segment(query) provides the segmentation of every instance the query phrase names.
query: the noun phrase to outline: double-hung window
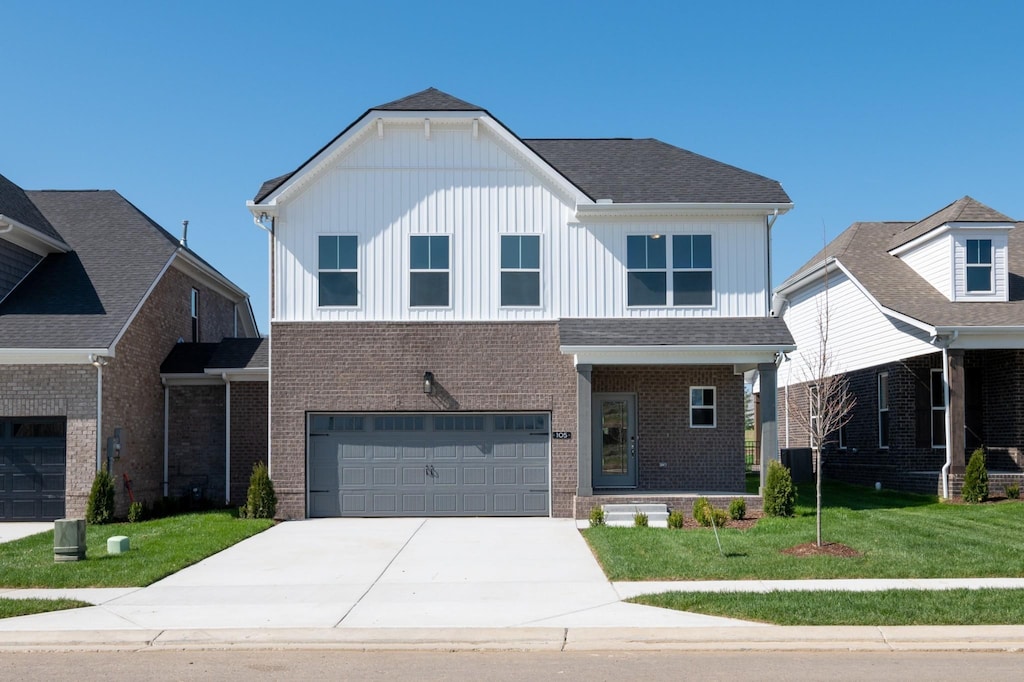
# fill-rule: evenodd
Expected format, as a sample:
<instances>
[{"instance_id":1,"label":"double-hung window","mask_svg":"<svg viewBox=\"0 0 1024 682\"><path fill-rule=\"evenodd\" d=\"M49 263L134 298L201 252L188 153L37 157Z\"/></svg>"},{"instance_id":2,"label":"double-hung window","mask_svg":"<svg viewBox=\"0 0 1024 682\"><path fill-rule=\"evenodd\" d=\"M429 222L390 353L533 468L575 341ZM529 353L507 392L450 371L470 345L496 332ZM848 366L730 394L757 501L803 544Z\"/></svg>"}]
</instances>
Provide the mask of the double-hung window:
<instances>
[{"instance_id":1,"label":"double-hung window","mask_svg":"<svg viewBox=\"0 0 1024 682\"><path fill-rule=\"evenodd\" d=\"M358 305L358 237L351 235L320 235L318 244L319 252L318 275L319 283L318 306L343 306L352 307Z\"/></svg>"},{"instance_id":2,"label":"double-hung window","mask_svg":"<svg viewBox=\"0 0 1024 682\"><path fill-rule=\"evenodd\" d=\"M667 284L666 239L659 235L628 235L627 240L627 305L632 306L666 306Z\"/></svg>"},{"instance_id":3,"label":"double-hung window","mask_svg":"<svg viewBox=\"0 0 1024 682\"><path fill-rule=\"evenodd\" d=\"M674 235L672 239L673 261L672 281L673 297L673 306L707 306L712 304L712 252L710 235Z\"/></svg>"},{"instance_id":4,"label":"double-hung window","mask_svg":"<svg viewBox=\"0 0 1024 682\"><path fill-rule=\"evenodd\" d=\"M970 293L985 293L994 291L992 280L993 268L993 252L991 239L966 239L966 290Z\"/></svg>"},{"instance_id":5,"label":"double-hung window","mask_svg":"<svg viewBox=\"0 0 1024 682\"><path fill-rule=\"evenodd\" d=\"M879 448L886 449L889 447L889 424L890 424L888 399L889 395L888 386L888 373L882 373L878 375L878 420Z\"/></svg>"},{"instance_id":6,"label":"double-hung window","mask_svg":"<svg viewBox=\"0 0 1024 682\"><path fill-rule=\"evenodd\" d=\"M931 383L930 387L931 401L931 424L932 448L944 448L946 444L945 431L945 400L942 369L932 369L930 375Z\"/></svg>"},{"instance_id":7,"label":"double-hung window","mask_svg":"<svg viewBox=\"0 0 1024 682\"><path fill-rule=\"evenodd\" d=\"M695 428L714 428L716 424L716 389L712 387L690 387L690 427Z\"/></svg>"},{"instance_id":8,"label":"double-hung window","mask_svg":"<svg viewBox=\"0 0 1024 682\"><path fill-rule=\"evenodd\" d=\"M450 268L449 235L414 235L410 239L410 307L448 307L450 303Z\"/></svg>"},{"instance_id":9,"label":"double-hung window","mask_svg":"<svg viewBox=\"0 0 1024 682\"><path fill-rule=\"evenodd\" d=\"M502 306L540 306L540 237L536 235L501 235L501 268L500 281Z\"/></svg>"}]
</instances>

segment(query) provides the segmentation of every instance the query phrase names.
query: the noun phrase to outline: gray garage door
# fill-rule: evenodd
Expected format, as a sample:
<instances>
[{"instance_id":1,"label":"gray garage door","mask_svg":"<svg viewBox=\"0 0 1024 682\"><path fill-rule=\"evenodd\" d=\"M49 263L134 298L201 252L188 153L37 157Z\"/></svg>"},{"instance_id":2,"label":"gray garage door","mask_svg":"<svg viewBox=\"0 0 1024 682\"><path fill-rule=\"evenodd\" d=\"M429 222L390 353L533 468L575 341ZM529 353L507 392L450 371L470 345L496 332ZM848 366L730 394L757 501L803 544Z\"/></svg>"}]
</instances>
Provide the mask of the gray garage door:
<instances>
[{"instance_id":1,"label":"gray garage door","mask_svg":"<svg viewBox=\"0 0 1024 682\"><path fill-rule=\"evenodd\" d=\"M310 511L312 517L350 516L365 517L406 516L547 516L549 508L549 415L541 413L519 414L314 414L309 416L309 457L308 476Z\"/></svg>"},{"instance_id":2,"label":"gray garage door","mask_svg":"<svg viewBox=\"0 0 1024 682\"><path fill-rule=\"evenodd\" d=\"M0 418L0 521L42 521L62 518L65 512L66 422L65 418Z\"/></svg>"}]
</instances>

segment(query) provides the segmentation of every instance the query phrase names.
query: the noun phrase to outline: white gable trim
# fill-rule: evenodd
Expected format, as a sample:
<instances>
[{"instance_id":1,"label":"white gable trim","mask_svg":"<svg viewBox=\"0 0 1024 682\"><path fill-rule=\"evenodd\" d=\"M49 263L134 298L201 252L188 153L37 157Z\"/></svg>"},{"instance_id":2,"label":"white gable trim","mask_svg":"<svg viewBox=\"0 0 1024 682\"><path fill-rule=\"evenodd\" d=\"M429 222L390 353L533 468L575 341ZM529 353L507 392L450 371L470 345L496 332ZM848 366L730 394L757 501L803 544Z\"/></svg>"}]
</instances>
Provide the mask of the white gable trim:
<instances>
[{"instance_id":1,"label":"white gable trim","mask_svg":"<svg viewBox=\"0 0 1024 682\"><path fill-rule=\"evenodd\" d=\"M986 229L1001 230L1015 229L1015 223L968 222L956 221L944 224L908 242L888 251L891 255L899 256L948 232L955 229L980 230Z\"/></svg>"},{"instance_id":2,"label":"white gable trim","mask_svg":"<svg viewBox=\"0 0 1024 682\"><path fill-rule=\"evenodd\" d=\"M761 217L775 213L784 214L793 208L793 203L719 203L682 202L678 203L598 203L577 204L575 214L578 219L587 219L591 220L603 218L612 219L631 218L666 217L737 216L748 217L752 216Z\"/></svg>"},{"instance_id":3,"label":"white gable trim","mask_svg":"<svg viewBox=\"0 0 1024 682\"><path fill-rule=\"evenodd\" d=\"M5 239L40 256L44 256L54 253L65 253L70 251L70 246L10 217L0 214L0 234Z\"/></svg>"}]
</instances>

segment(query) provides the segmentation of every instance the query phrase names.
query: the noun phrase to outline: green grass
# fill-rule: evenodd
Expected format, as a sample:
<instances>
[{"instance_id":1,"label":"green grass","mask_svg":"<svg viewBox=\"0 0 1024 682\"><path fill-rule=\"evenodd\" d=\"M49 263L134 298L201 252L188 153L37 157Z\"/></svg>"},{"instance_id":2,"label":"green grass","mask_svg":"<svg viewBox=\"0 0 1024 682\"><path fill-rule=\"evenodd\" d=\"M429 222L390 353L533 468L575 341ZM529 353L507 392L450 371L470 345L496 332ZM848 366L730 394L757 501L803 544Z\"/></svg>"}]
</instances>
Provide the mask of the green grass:
<instances>
[{"instance_id":1,"label":"green grass","mask_svg":"<svg viewBox=\"0 0 1024 682\"><path fill-rule=\"evenodd\" d=\"M1024 624L1024 590L982 589L976 590L957 589L944 591L892 590L877 592L836 592L832 591L749 593L687 593L677 592L640 596L629 601L642 604L718 616L785 625L951 625Z\"/></svg>"},{"instance_id":2,"label":"green grass","mask_svg":"<svg viewBox=\"0 0 1024 682\"><path fill-rule=\"evenodd\" d=\"M0 619L41 613L92 606L88 603L70 599L12 599L0 598Z\"/></svg>"},{"instance_id":3,"label":"green grass","mask_svg":"<svg viewBox=\"0 0 1024 682\"><path fill-rule=\"evenodd\" d=\"M87 530L87 551L85 561L56 563L53 559L53 531L46 532L0 545L0 587L17 588L129 587L148 585L270 527L273 522L269 520L238 519L228 510L183 515L131 524L88 525ZM114 535L124 535L130 538L131 551L118 555L107 555L106 540Z\"/></svg>"},{"instance_id":4,"label":"green grass","mask_svg":"<svg viewBox=\"0 0 1024 682\"><path fill-rule=\"evenodd\" d=\"M762 518L751 530L723 529L719 531L725 557L721 556L711 529L672 531L661 529L595 527L582 531L610 580L808 579L815 578L917 578L1024 577L1024 532L1024 503L1012 502L977 505L942 504L933 497L903 494L829 482L824 485L823 540L847 544L863 554L856 559L825 556L797 557L781 554L781 550L815 540L814 484L800 485L796 518Z\"/></svg>"}]
</instances>

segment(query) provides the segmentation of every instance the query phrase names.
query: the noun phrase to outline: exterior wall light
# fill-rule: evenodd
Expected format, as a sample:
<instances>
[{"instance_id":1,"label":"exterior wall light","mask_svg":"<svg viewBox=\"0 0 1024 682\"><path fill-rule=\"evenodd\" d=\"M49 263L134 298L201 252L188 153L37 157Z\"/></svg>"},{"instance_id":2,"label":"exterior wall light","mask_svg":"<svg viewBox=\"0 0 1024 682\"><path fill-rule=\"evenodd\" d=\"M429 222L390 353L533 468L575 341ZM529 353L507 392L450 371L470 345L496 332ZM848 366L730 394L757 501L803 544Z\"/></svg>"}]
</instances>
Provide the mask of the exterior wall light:
<instances>
[{"instance_id":1,"label":"exterior wall light","mask_svg":"<svg viewBox=\"0 0 1024 682\"><path fill-rule=\"evenodd\" d=\"M426 371L423 376L423 390L424 394L431 395L434 393L434 376L432 372Z\"/></svg>"}]
</instances>

